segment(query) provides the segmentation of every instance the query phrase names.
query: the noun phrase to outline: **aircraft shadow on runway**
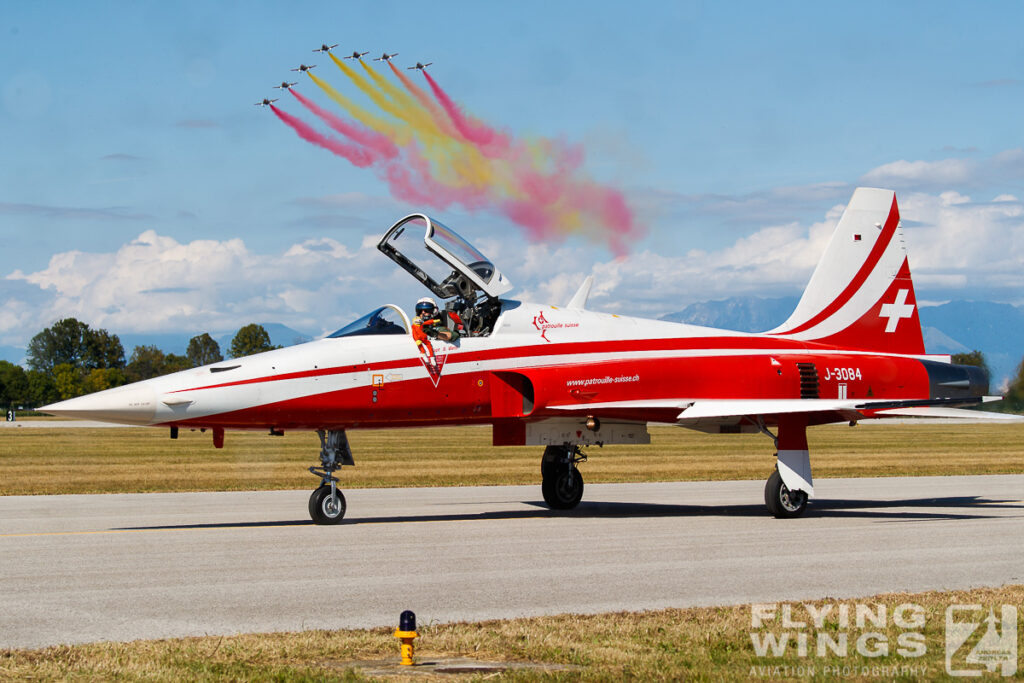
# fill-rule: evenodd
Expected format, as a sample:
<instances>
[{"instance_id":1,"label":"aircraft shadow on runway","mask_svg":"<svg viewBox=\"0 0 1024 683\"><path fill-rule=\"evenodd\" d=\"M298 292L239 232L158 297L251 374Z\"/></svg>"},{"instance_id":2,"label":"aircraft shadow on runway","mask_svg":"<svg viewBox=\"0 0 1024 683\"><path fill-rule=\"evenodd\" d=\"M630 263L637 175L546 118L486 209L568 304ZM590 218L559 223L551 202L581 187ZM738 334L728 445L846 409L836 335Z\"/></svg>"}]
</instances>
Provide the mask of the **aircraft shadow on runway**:
<instances>
[{"instance_id":1,"label":"aircraft shadow on runway","mask_svg":"<svg viewBox=\"0 0 1024 683\"><path fill-rule=\"evenodd\" d=\"M536 509L469 513L402 515L354 518L342 524L365 524L561 518L637 518L705 516L769 517L763 505L685 505L650 503L584 502L576 508L568 511L550 511L542 501L523 501ZM885 521L926 521L993 518L1000 516L980 513L987 507L996 506L1000 509L1024 509L1024 505L1015 500L998 500L973 496L874 501L868 500L816 499L808 507L804 518L864 518ZM114 530L169 530L274 527L314 525L311 520L276 520L270 521L209 523L122 527ZM950 508L977 512L950 512Z\"/></svg>"}]
</instances>

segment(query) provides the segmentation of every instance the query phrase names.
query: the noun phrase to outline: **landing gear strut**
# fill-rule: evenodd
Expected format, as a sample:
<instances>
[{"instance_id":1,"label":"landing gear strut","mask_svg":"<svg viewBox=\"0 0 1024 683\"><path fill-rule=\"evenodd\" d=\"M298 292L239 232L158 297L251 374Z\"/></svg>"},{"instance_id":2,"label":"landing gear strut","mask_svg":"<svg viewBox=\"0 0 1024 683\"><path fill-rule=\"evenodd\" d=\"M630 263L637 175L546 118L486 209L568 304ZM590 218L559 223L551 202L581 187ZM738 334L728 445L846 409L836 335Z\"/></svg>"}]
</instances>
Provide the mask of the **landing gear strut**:
<instances>
[{"instance_id":1,"label":"landing gear strut","mask_svg":"<svg viewBox=\"0 0 1024 683\"><path fill-rule=\"evenodd\" d=\"M341 491L337 489L338 479L332 474L344 465L354 465L354 459L344 430L317 430L321 442L320 459L321 465L310 467L308 471L321 478L321 485L311 493L308 506L310 515L314 523L320 525L339 524L346 511L346 501Z\"/></svg>"},{"instance_id":2,"label":"landing gear strut","mask_svg":"<svg viewBox=\"0 0 1024 683\"><path fill-rule=\"evenodd\" d=\"M577 506L582 498L584 487L584 481L577 467L578 463L586 461L586 456L577 445L565 444L561 446L547 446L542 459L542 494L549 508L559 510L571 509Z\"/></svg>"},{"instance_id":3,"label":"landing gear strut","mask_svg":"<svg viewBox=\"0 0 1024 683\"><path fill-rule=\"evenodd\" d=\"M813 497L813 483L806 436L806 419L797 415L779 416L778 436L771 433L765 426L763 420L759 419L758 424L761 432L772 438L776 445L777 466L767 481L765 487L765 503L769 512L776 518L792 518L800 516L805 512L809 499Z\"/></svg>"}]
</instances>

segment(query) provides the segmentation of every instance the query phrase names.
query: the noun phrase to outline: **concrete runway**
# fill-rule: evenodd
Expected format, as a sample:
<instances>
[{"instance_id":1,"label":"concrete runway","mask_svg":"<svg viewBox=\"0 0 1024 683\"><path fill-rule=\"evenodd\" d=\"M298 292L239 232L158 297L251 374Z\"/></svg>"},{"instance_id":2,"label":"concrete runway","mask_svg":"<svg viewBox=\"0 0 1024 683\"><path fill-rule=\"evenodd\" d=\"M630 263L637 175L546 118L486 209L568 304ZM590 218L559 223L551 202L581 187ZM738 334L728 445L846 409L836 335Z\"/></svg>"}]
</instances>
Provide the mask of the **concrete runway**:
<instances>
[{"instance_id":1,"label":"concrete runway","mask_svg":"<svg viewBox=\"0 0 1024 683\"><path fill-rule=\"evenodd\" d=\"M902 590L951 589L1024 582L1024 475L816 480L817 499L801 520L774 520L763 509L762 481L590 485L578 510L554 514L541 506L539 486L349 490L346 523L333 527L315 527L306 518L308 491L0 497L0 646L33 648L60 643L321 628L394 626L402 609L414 609L421 623L552 614L855 596Z\"/></svg>"}]
</instances>

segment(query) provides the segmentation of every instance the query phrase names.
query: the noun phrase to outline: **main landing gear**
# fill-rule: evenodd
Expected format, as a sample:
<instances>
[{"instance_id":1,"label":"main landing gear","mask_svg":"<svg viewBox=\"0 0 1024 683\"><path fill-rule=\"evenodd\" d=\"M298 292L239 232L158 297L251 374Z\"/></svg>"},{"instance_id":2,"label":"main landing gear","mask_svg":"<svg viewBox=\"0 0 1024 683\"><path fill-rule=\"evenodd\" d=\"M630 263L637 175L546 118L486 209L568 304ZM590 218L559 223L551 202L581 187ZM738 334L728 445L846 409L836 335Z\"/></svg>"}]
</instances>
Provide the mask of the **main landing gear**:
<instances>
[{"instance_id":1,"label":"main landing gear","mask_svg":"<svg viewBox=\"0 0 1024 683\"><path fill-rule=\"evenodd\" d=\"M337 489L338 479L332 474L344 465L354 465L354 459L344 430L317 430L321 442L320 459L321 467L311 466L308 471L321 478L321 485L311 493L308 506L310 515L314 523L320 525L339 524L346 511L346 501L341 491Z\"/></svg>"},{"instance_id":2,"label":"main landing gear","mask_svg":"<svg viewBox=\"0 0 1024 683\"><path fill-rule=\"evenodd\" d=\"M765 503L769 512L776 518L791 518L800 516L805 512L808 502L808 496L806 492L801 490L792 491L784 484L777 468L768 479L765 486Z\"/></svg>"},{"instance_id":3,"label":"main landing gear","mask_svg":"<svg viewBox=\"0 0 1024 683\"><path fill-rule=\"evenodd\" d=\"M801 516L806 510L809 499L813 497L813 484L806 435L806 419L799 415L779 416L778 436L770 432L760 419L758 423L760 430L774 440L776 448L777 466L766 482L764 493L767 510L776 518L793 518Z\"/></svg>"},{"instance_id":4,"label":"main landing gear","mask_svg":"<svg viewBox=\"0 0 1024 683\"><path fill-rule=\"evenodd\" d=\"M561 446L547 446L543 454L541 467L542 477L542 493L545 501L551 509L562 510L575 508L583 497L584 481L577 467L578 463L583 462L587 459L578 446L566 444Z\"/></svg>"}]
</instances>

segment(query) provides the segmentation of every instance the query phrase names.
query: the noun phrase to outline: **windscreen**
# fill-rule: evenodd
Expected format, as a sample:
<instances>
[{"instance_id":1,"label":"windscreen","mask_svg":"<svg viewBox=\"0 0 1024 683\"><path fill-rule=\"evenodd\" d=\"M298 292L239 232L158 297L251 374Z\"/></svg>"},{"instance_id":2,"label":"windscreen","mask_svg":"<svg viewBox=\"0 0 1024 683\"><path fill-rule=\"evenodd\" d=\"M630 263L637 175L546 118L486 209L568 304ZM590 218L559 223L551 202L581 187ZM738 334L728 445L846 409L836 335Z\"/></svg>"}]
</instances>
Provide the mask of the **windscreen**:
<instances>
[{"instance_id":1,"label":"windscreen","mask_svg":"<svg viewBox=\"0 0 1024 683\"><path fill-rule=\"evenodd\" d=\"M489 282L494 272L494 266L483 254L463 238L452 230L435 219L430 219L433 230L431 237L438 245L462 263L468 266L485 283Z\"/></svg>"},{"instance_id":2,"label":"windscreen","mask_svg":"<svg viewBox=\"0 0 1024 683\"><path fill-rule=\"evenodd\" d=\"M409 333L401 316L390 306L385 306L375 310L331 334L328 338L336 338L375 335L396 335Z\"/></svg>"}]
</instances>

